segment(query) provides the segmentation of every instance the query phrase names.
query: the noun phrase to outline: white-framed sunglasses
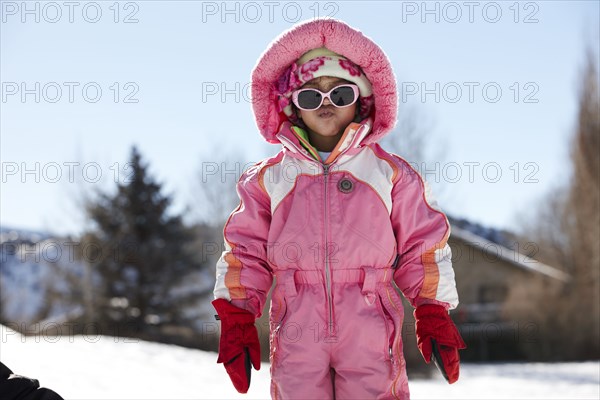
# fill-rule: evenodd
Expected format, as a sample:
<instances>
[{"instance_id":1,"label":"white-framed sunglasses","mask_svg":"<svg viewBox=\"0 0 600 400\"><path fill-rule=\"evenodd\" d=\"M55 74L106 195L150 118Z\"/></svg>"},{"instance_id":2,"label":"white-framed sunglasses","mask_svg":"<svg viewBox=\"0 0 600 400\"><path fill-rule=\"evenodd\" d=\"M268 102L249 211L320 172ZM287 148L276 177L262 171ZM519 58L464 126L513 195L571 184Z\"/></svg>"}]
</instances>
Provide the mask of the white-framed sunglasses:
<instances>
[{"instance_id":1,"label":"white-framed sunglasses","mask_svg":"<svg viewBox=\"0 0 600 400\"><path fill-rule=\"evenodd\" d=\"M292 94L292 102L300 109L310 111L320 108L325 98L328 98L335 107L342 108L347 107L355 103L359 97L359 89L357 85L351 84L341 84L331 89L330 91L326 93L314 88L308 88L296 90Z\"/></svg>"}]
</instances>

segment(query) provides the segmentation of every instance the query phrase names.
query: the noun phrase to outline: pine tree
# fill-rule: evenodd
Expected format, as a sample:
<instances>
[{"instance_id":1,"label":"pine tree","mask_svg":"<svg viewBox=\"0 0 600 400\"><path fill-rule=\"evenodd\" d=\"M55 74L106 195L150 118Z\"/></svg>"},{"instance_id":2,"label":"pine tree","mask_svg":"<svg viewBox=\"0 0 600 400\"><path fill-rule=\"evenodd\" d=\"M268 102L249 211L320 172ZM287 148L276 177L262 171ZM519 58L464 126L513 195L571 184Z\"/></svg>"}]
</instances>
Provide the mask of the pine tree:
<instances>
[{"instance_id":1,"label":"pine tree","mask_svg":"<svg viewBox=\"0 0 600 400\"><path fill-rule=\"evenodd\" d=\"M127 170L128 181L117 184L116 195L102 193L85 209L96 227L85 235L83 254L91 265L94 274L100 277L100 289L94 299L94 319L102 328L111 330L119 329L119 334L150 338L158 332L158 327L168 325L186 325L185 307L202 295L185 283L186 278L201 268L199 260L192 255L191 246L194 240L194 233L183 224L181 216L171 216L167 214L172 198L161 194L161 185L150 176L138 150L133 147Z\"/></svg>"}]
</instances>

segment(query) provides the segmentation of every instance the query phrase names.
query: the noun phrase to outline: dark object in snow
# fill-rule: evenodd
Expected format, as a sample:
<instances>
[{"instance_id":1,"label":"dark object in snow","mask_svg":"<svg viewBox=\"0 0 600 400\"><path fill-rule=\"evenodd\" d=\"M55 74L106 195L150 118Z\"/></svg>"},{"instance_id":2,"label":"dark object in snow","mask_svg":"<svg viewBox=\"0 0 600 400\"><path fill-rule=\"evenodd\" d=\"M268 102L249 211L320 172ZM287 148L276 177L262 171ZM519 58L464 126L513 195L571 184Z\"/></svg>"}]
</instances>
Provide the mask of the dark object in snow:
<instances>
[{"instance_id":1,"label":"dark object in snow","mask_svg":"<svg viewBox=\"0 0 600 400\"><path fill-rule=\"evenodd\" d=\"M40 388L39 380L13 374L13 372L0 361L0 398L3 400L64 400L62 397L52 390L45 388Z\"/></svg>"},{"instance_id":2,"label":"dark object in snow","mask_svg":"<svg viewBox=\"0 0 600 400\"><path fill-rule=\"evenodd\" d=\"M442 358L440 353L439 346L436 340L432 338L431 340L432 344L432 358L435 365L441 373L447 382L450 382L450 380L444 366Z\"/></svg>"}]
</instances>

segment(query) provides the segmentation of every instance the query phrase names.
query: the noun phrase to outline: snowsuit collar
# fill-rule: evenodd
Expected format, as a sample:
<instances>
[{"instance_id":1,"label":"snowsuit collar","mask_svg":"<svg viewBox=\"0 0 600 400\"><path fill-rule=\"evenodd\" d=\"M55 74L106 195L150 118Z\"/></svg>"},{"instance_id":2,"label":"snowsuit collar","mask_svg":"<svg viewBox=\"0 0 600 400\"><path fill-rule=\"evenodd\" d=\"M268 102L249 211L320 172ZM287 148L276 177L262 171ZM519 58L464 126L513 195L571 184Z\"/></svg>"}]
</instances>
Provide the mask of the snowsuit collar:
<instances>
[{"instance_id":1,"label":"snowsuit collar","mask_svg":"<svg viewBox=\"0 0 600 400\"><path fill-rule=\"evenodd\" d=\"M372 135L368 136L372 125L372 119L368 118L358 123L352 122L346 128L342 136L329 156L323 163L327 165L331 164L341 155L364 146L377 139ZM291 122L285 120L275 137L286 149L301 158L307 158L321 163L321 160L316 149L310 143L308 139L308 134L301 128L292 124Z\"/></svg>"}]
</instances>

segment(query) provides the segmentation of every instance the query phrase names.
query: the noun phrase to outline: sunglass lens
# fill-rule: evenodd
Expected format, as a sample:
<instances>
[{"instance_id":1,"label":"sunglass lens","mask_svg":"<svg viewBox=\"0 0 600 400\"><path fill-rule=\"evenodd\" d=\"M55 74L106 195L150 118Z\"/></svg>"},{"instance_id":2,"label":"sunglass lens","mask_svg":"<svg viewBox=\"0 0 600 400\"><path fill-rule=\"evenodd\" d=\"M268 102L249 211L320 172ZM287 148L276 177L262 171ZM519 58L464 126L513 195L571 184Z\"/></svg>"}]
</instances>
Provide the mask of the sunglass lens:
<instances>
[{"instance_id":1,"label":"sunglass lens","mask_svg":"<svg viewBox=\"0 0 600 400\"><path fill-rule=\"evenodd\" d=\"M341 107L347 106L353 103L355 99L354 98L354 92L352 88L348 86L343 86L336 89L331 93L330 97L332 101L336 106Z\"/></svg>"},{"instance_id":2,"label":"sunglass lens","mask_svg":"<svg viewBox=\"0 0 600 400\"><path fill-rule=\"evenodd\" d=\"M318 91L314 90L302 90L298 95L298 102L301 108L306 109L310 109L310 110L318 108L321 103L322 95Z\"/></svg>"}]
</instances>

